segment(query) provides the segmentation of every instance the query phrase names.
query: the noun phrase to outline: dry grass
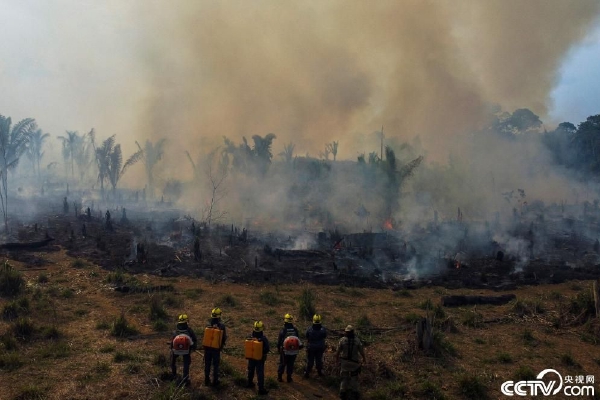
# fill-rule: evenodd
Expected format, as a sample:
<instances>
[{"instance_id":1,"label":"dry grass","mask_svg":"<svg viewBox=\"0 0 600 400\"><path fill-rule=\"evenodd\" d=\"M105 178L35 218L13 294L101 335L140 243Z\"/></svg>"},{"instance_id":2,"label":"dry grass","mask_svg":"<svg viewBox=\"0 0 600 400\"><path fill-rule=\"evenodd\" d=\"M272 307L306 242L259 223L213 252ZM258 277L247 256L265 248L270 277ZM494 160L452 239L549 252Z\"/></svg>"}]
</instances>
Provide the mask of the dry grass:
<instances>
[{"instance_id":1,"label":"dry grass","mask_svg":"<svg viewBox=\"0 0 600 400\"><path fill-rule=\"evenodd\" d=\"M365 399L449 399L500 398L500 385L506 380L528 378L546 368L556 368L565 375L600 375L599 324L589 316L589 281L523 288L514 291L518 300L504 306L484 306L457 308L441 308L439 298L447 289L431 288L398 292L383 290L303 285L256 286L213 283L198 279L162 278L146 275L130 276L124 272L110 273L90 264L81 268L62 252L45 254L50 263L41 280L38 274L15 262L15 268L22 269L27 286L19 298L0 298L0 310L6 309L11 318L0 319L0 385L3 389L2 398L93 399L135 398L156 399L254 399L256 393L242 387L246 366L243 356L243 340L251 332L253 320L262 320L266 325L265 334L274 343L286 312L298 313L297 325L302 334L311 322L303 320L315 309L322 315L324 325L331 330L325 361L326 377L303 380L301 374L306 359L304 352L298 357L295 383L276 383L277 354L269 355L266 374L271 399L313 399L315 393L325 399L337 399L338 372L333 353L341 330L348 324L356 325L359 335L365 342L368 361L360 377ZM190 316L190 324L200 334L214 306L221 306L230 337L223 358L223 386L217 389L203 387L202 354L193 354L191 388L181 389L168 380L168 340L175 316L183 312ZM415 321L427 313L436 316L436 350L426 354L417 348L414 339ZM116 293L110 287L123 282L134 282L140 285L172 285L176 291L161 295ZM452 294L489 294L481 290L455 290Z\"/></svg>"}]
</instances>

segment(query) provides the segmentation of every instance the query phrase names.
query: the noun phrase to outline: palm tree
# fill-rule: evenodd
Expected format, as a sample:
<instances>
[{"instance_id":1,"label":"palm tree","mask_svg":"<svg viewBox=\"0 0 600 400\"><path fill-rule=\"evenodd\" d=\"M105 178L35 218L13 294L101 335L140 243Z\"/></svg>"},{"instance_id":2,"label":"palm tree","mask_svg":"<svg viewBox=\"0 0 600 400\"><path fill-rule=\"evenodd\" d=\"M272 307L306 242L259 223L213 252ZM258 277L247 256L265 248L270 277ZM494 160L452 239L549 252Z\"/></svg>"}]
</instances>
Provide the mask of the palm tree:
<instances>
[{"instance_id":1,"label":"palm tree","mask_svg":"<svg viewBox=\"0 0 600 400\"><path fill-rule=\"evenodd\" d=\"M81 139L77 131L66 131L67 136L58 136L57 138L62 141L63 147L63 157L66 163L70 161L72 178L74 177L74 162L75 154L77 146Z\"/></svg>"},{"instance_id":2,"label":"palm tree","mask_svg":"<svg viewBox=\"0 0 600 400\"><path fill-rule=\"evenodd\" d=\"M271 148L273 140L276 138L276 135L272 133L268 133L264 138L258 135L251 136L254 142L253 152L256 162L258 166L259 172L263 175L265 174L271 162L272 156Z\"/></svg>"},{"instance_id":3,"label":"palm tree","mask_svg":"<svg viewBox=\"0 0 600 400\"><path fill-rule=\"evenodd\" d=\"M29 138L34 130L38 128L34 119L28 118L22 120L11 129L12 122L11 118L0 115L0 172L1 182L0 193L1 207L3 215L6 233L8 230L8 171L14 169L18 164L21 155L26 151Z\"/></svg>"},{"instance_id":4,"label":"palm tree","mask_svg":"<svg viewBox=\"0 0 600 400\"><path fill-rule=\"evenodd\" d=\"M153 170L156 164L161 160L164 153L164 147L166 140L164 138L159 140L155 145L149 140L147 140L143 149L136 140L136 144L140 152L142 152L142 159L144 162L145 167L148 181L148 188L150 193L150 197L153 198L154 188Z\"/></svg>"},{"instance_id":5,"label":"palm tree","mask_svg":"<svg viewBox=\"0 0 600 400\"><path fill-rule=\"evenodd\" d=\"M79 181L82 182L84 178L85 174L89 167L92 161L91 156L92 144L88 137L81 135L83 136L77 136L72 153L72 158L73 158L78 169L79 175Z\"/></svg>"},{"instance_id":6,"label":"palm tree","mask_svg":"<svg viewBox=\"0 0 600 400\"><path fill-rule=\"evenodd\" d=\"M284 151L278 154L287 164L290 164L293 160L293 151L294 153L295 144L294 144L290 142L288 145L284 145Z\"/></svg>"},{"instance_id":7,"label":"palm tree","mask_svg":"<svg viewBox=\"0 0 600 400\"><path fill-rule=\"evenodd\" d=\"M42 150L45 140L51 135L48 133L43 133L42 129L38 129L31 133L28 143L26 154L32 163L34 175L36 171L39 178L41 176L40 163L44 153Z\"/></svg>"},{"instance_id":8,"label":"palm tree","mask_svg":"<svg viewBox=\"0 0 600 400\"><path fill-rule=\"evenodd\" d=\"M101 147L96 148L95 143L95 133L93 129L88 133L93 147L95 151L95 156L98 168L98 181L100 182L101 188L102 197L104 198L104 182L109 176L110 155L113 150L113 148L115 141L115 135L111 136L103 142Z\"/></svg>"},{"instance_id":9,"label":"palm tree","mask_svg":"<svg viewBox=\"0 0 600 400\"><path fill-rule=\"evenodd\" d=\"M135 153L123 164L123 160L121 148L120 144L117 144L108 154L108 166L107 171L109 180L112 186L113 192L113 197L116 197L116 189L118 182L125 172L127 168L133 165L137 162L142 159L143 151L139 150Z\"/></svg>"}]
</instances>

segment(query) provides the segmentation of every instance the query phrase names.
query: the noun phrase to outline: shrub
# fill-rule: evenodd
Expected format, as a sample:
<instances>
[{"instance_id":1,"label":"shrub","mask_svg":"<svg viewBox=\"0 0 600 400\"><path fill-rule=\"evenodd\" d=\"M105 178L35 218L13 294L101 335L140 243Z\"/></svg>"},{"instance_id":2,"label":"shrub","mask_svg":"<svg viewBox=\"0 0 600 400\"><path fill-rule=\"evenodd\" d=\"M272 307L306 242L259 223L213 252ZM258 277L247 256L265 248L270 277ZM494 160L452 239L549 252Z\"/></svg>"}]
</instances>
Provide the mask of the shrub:
<instances>
[{"instance_id":1,"label":"shrub","mask_svg":"<svg viewBox=\"0 0 600 400\"><path fill-rule=\"evenodd\" d=\"M238 302L235 297L229 294L228 294L221 297L220 302L221 304L225 304L229 306L230 307L236 307L238 303Z\"/></svg>"},{"instance_id":2,"label":"shrub","mask_svg":"<svg viewBox=\"0 0 600 400\"><path fill-rule=\"evenodd\" d=\"M534 341L535 339L531 330L527 329L525 329L522 333L522 337L525 342L530 343Z\"/></svg>"},{"instance_id":3,"label":"shrub","mask_svg":"<svg viewBox=\"0 0 600 400\"><path fill-rule=\"evenodd\" d=\"M580 365L575 361L573 357L570 353L566 353L566 354L561 355L560 359L561 363L562 364L567 367L579 367Z\"/></svg>"},{"instance_id":4,"label":"shrub","mask_svg":"<svg viewBox=\"0 0 600 400\"><path fill-rule=\"evenodd\" d=\"M151 299L150 306L149 319L152 321L163 320L169 317L160 300L157 296L152 296Z\"/></svg>"},{"instance_id":5,"label":"shrub","mask_svg":"<svg viewBox=\"0 0 600 400\"><path fill-rule=\"evenodd\" d=\"M314 304L315 298L313 291L309 288L304 288L299 299L299 310L300 316L306 319L312 319L313 315L316 314L316 309Z\"/></svg>"},{"instance_id":6,"label":"shrub","mask_svg":"<svg viewBox=\"0 0 600 400\"><path fill-rule=\"evenodd\" d=\"M408 298L413 297L412 293L409 290L405 289L401 289L403 290L396 291L395 294L396 297L403 297Z\"/></svg>"},{"instance_id":7,"label":"shrub","mask_svg":"<svg viewBox=\"0 0 600 400\"><path fill-rule=\"evenodd\" d=\"M19 314L19 310L18 306L16 302L11 302L6 304L3 308L2 314L2 318L5 320L13 320L17 318Z\"/></svg>"},{"instance_id":8,"label":"shrub","mask_svg":"<svg viewBox=\"0 0 600 400\"><path fill-rule=\"evenodd\" d=\"M112 360L116 363L120 363L128 361L131 361L135 359L131 354L124 352L117 351L114 356Z\"/></svg>"},{"instance_id":9,"label":"shrub","mask_svg":"<svg viewBox=\"0 0 600 400\"><path fill-rule=\"evenodd\" d=\"M94 370L97 374L102 375L106 375L110 372L111 368L109 364L106 362L102 362L98 361L94 367Z\"/></svg>"},{"instance_id":10,"label":"shrub","mask_svg":"<svg viewBox=\"0 0 600 400\"><path fill-rule=\"evenodd\" d=\"M99 330L107 330L111 328L111 326L109 322L105 321L99 321L96 325L96 329Z\"/></svg>"},{"instance_id":11,"label":"shrub","mask_svg":"<svg viewBox=\"0 0 600 400\"><path fill-rule=\"evenodd\" d=\"M156 367L157 366L164 368L168 366L168 362L167 357L163 354L155 354L153 361L153 363Z\"/></svg>"},{"instance_id":12,"label":"shrub","mask_svg":"<svg viewBox=\"0 0 600 400\"><path fill-rule=\"evenodd\" d=\"M49 282L49 279L47 275L43 273L39 275L37 279L38 283L43 284Z\"/></svg>"},{"instance_id":13,"label":"shrub","mask_svg":"<svg viewBox=\"0 0 600 400\"><path fill-rule=\"evenodd\" d=\"M424 381L421 385L419 392L423 397L432 400L444 400L445 398L441 388L436 384L430 381Z\"/></svg>"},{"instance_id":14,"label":"shrub","mask_svg":"<svg viewBox=\"0 0 600 400\"><path fill-rule=\"evenodd\" d=\"M498 352L497 358L499 362L507 364L513 362L513 360L511 355L505 352L500 352L499 354Z\"/></svg>"},{"instance_id":15,"label":"shrub","mask_svg":"<svg viewBox=\"0 0 600 400\"><path fill-rule=\"evenodd\" d=\"M203 289L199 288L194 288L196 289L185 290L184 293L185 296L190 299L195 300L199 299L199 298L203 292Z\"/></svg>"},{"instance_id":16,"label":"shrub","mask_svg":"<svg viewBox=\"0 0 600 400\"><path fill-rule=\"evenodd\" d=\"M168 330L169 328L167 324L164 320L155 320L152 325L153 329L157 332L164 332Z\"/></svg>"},{"instance_id":17,"label":"shrub","mask_svg":"<svg viewBox=\"0 0 600 400\"><path fill-rule=\"evenodd\" d=\"M183 299L171 293L168 293L164 295L163 300L163 304L168 307L177 308L182 308L184 303Z\"/></svg>"},{"instance_id":18,"label":"shrub","mask_svg":"<svg viewBox=\"0 0 600 400\"><path fill-rule=\"evenodd\" d=\"M15 397L15 400L42 400L47 398L45 390L34 385L30 384L21 390L20 394Z\"/></svg>"},{"instance_id":19,"label":"shrub","mask_svg":"<svg viewBox=\"0 0 600 400\"><path fill-rule=\"evenodd\" d=\"M488 398L488 391L487 387L478 376L464 375L458 379L458 387L461 394L466 398L472 400L483 400Z\"/></svg>"},{"instance_id":20,"label":"shrub","mask_svg":"<svg viewBox=\"0 0 600 400\"><path fill-rule=\"evenodd\" d=\"M413 325L420 321L422 317L417 314L413 312L411 312L404 317L404 320L408 323Z\"/></svg>"},{"instance_id":21,"label":"shrub","mask_svg":"<svg viewBox=\"0 0 600 400\"><path fill-rule=\"evenodd\" d=\"M61 338L62 334L56 326L52 326L50 327L46 327L42 329L42 336L46 339L56 339Z\"/></svg>"},{"instance_id":22,"label":"shrub","mask_svg":"<svg viewBox=\"0 0 600 400\"><path fill-rule=\"evenodd\" d=\"M9 351L17 349L17 342L13 335L8 334L10 333L6 333L1 336L0 337L0 344L5 349L3 350Z\"/></svg>"},{"instance_id":23,"label":"shrub","mask_svg":"<svg viewBox=\"0 0 600 400\"><path fill-rule=\"evenodd\" d=\"M16 337L21 339L26 340L30 339L35 332L35 328L31 320L27 318L19 317L16 321L13 326L13 332Z\"/></svg>"},{"instance_id":24,"label":"shrub","mask_svg":"<svg viewBox=\"0 0 600 400\"><path fill-rule=\"evenodd\" d=\"M466 314L463 319L463 324L470 327L475 328L479 328L483 327L483 315L475 310L473 309Z\"/></svg>"},{"instance_id":25,"label":"shrub","mask_svg":"<svg viewBox=\"0 0 600 400\"><path fill-rule=\"evenodd\" d=\"M113 336L122 337L131 336L137 334L138 330L134 327L129 324L124 314L125 313L121 313L119 317L116 319L112 325L111 333Z\"/></svg>"},{"instance_id":26,"label":"shrub","mask_svg":"<svg viewBox=\"0 0 600 400\"><path fill-rule=\"evenodd\" d=\"M432 300L428 298L428 299L423 302L419 304L419 308L423 309L424 310L431 310L434 308Z\"/></svg>"},{"instance_id":27,"label":"shrub","mask_svg":"<svg viewBox=\"0 0 600 400\"><path fill-rule=\"evenodd\" d=\"M72 298L74 296L74 292L73 290L69 288L66 288L61 291L61 296L66 299Z\"/></svg>"},{"instance_id":28,"label":"shrub","mask_svg":"<svg viewBox=\"0 0 600 400\"><path fill-rule=\"evenodd\" d=\"M10 297L15 296L21 293L24 289L26 284L24 279L21 273L13 268L8 262L5 262L0 269L0 296Z\"/></svg>"}]
</instances>

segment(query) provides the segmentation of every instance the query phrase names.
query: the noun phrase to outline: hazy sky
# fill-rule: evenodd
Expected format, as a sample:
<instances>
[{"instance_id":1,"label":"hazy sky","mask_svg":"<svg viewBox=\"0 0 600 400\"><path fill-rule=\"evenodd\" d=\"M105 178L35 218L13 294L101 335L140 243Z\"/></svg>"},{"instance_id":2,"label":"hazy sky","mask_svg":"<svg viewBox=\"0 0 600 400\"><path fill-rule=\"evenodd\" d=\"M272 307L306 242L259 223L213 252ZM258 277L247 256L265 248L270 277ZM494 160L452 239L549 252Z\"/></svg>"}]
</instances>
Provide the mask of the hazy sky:
<instances>
[{"instance_id":1,"label":"hazy sky","mask_svg":"<svg viewBox=\"0 0 600 400\"><path fill-rule=\"evenodd\" d=\"M133 141L166 136L185 146L217 143L224 134L235 139L274 132L278 135L276 150L292 139L300 151L314 151L328 140L356 141L356 133L368 133L385 124L388 134L411 138L420 133L428 146L441 145L459 132L476 126L490 103L500 104L509 111L525 106L540 114L547 124L568 120L577 124L590 114L600 113L600 30L598 22L599 2L595 0L566 1L560 0L431 2L407 0L368 2L343 0L288 2L259 0L255 1L61 0L1 0L0 9L0 113L14 118L34 117L45 131L58 136L71 129L86 132L94 126L100 138L116 134L126 149L133 149ZM356 149L342 144L341 157L355 159Z\"/></svg>"}]
</instances>

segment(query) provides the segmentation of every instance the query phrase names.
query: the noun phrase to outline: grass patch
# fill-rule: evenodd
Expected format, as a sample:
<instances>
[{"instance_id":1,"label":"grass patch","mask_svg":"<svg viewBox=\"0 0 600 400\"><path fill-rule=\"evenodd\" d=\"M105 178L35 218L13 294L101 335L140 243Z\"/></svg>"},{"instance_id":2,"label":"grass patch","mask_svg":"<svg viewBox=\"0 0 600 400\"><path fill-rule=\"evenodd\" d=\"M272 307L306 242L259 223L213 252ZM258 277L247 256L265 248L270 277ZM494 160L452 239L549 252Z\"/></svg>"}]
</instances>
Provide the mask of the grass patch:
<instances>
[{"instance_id":1,"label":"grass patch","mask_svg":"<svg viewBox=\"0 0 600 400\"><path fill-rule=\"evenodd\" d=\"M541 314L545 313L545 309L541 300L538 299L534 300L517 300L513 301L511 309L512 311L520 316L524 316L531 315Z\"/></svg>"},{"instance_id":2,"label":"grass patch","mask_svg":"<svg viewBox=\"0 0 600 400\"><path fill-rule=\"evenodd\" d=\"M428 299L420 303L418 307L421 309L426 310L432 310L434 307L432 300L429 297Z\"/></svg>"},{"instance_id":3,"label":"grass patch","mask_svg":"<svg viewBox=\"0 0 600 400\"><path fill-rule=\"evenodd\" d=\"M27 318L19 317L15 322L12 328L13 333L15 337L24 340L28 340L32 337L36 330L35 326L31 320Z\"/></svg>"},{"instance_id":4,"label":"grass patch","mask_svg":"<svg viewBox=\"0 0 600 400\"><path fill-rule=\"evenodd\" d=\"M509 353L503 352L501 352L497 354L496 358L500 363L507 364L511 363L514 361L512 357Z\"/></svg>"},{"instance_id":5,"label":"grass patch","mask_svg":"<svg viewBox=\"0 0 600 400\"><path fill-rule=\"evenodd\" d=\"M1 336L0 337L0 344L5 351L9 351L16 350L18 346L17 347L17 342L13 335L6 333Z\"/></svg>"},{"instance_id":6,"label":"grass patch","mask_svg":"<svg viewBox=\"0 0 600 400\"><path fill-rule=\"evenodd\" d=\"M534 372L529 366L525 366L522 365L514 372L513 377L514 382L515 381L528 380L534 380L537 376Z\"/></svg>"},{"instance_id":7,"label":"grass patch","mask_svg":"<svg viewBox=\"0 0 600 400\"><path fill-rule=\"evenodd\" d=\"M528 329L525 329L521 334L522 339L527 343L529 344L535 341L535 338L532 331Z\"/></svg>"},{"instance_id":8,"label":"grass patch","mask_svg":"<svg viewBox=\"0 0 600 400\"><path fill-rule=\"evenodd\" d=\"M384 385L371 392L367 398L370 400L392 400L402 398L404 398L408 392L408 390L405 383L396 381L394 382L388 382Z\"/></svg>"},{"instance_id":9,"label":"grass patch","mask_svg":"<svg viewBox=\"0 0 600 400\"><path fill-rule=\"evenodd\" d=\"M13 297L19 295L25 288L26 283L25 280L20 272L12 267L8 262L4 262L3 266L0 269L0 296L7 297Z\"/></svg>"},{"instance_id":10,"label":"grass patch","mask_svg":"<svg viewBox=\"0 0 600 400\"><path fill-rule=\"evenodd\" d=\"M79 258L78 258L71 263L71 267L76 268L83 268L87 266L87 263L83 260Z\"/></svg>"},{"instance_id":11,"label":"grass patch","mask_svg":"<svg viewBox=\"0 0 600 400\"><path fill-rule=\"evenodd\" d=\"M228 294L223 296L222 296L220 300L220 304L222 304L226 305L230 307L236 307L238 304L238 300L232 295Z\"/></svg>"},{"instance_id":12,"label":"grass patch","mask_svg":"<svg viewBox=\"0 0 600 400\"><path fill-rule=\"evenodd\" d=\"M24 363L19 354L14 352L9 352L11 353L0 354L0 370L9 371L14 371L18 369L24 365Z\"/></svg>"},{"instance_id":13,"label":"grass patch","mask_svg":"<svg viewBox=\"0 0 600 400\"><path fill-rule=\"evenodd\" d=\"M422 317L419 315L413 312L411 312L404 317L404 321L408 323L413 325L420 321Z\"/></svg>"},{"instance_id":14,"label":"grass patch","mask_svg":"<svg viewBox=\"0 0 600 400\"><path fill-rule=\"evenodd\" d=\"M571 353L566 353L560 356L560 360L561 364L567 367L575 367L579 368L580 364L576 362Z\"/></svg>"},{"instance_id":15,"label":"grass patch","mask_svg":"<svg viewBox=\"0 0 600 400\"><path fill-rule=\"evenodd\" d=\"M485 340L481 338L475 338L474 341L477 344L483 345L486 344Z\"/></svg>"},{"instance_id":16,"label":"grass patch","mask_svg":"<svg viewBox=\"0 0 600 400\"><path fill-rule=\"evenodd\" d=\"M73 290L69 288L66 288L61 291L61 296L66 299L68 299L73 298L75 293L74 292Z\"/></svg>"},{"instance_id":17,"label":"grass patch","mask_svg":"<svg viewBox=\"0 0 600 400\"><path fill-rule=\"evenodd\" d=\"M426 381L421 384L418 393L424 398L431 400L445 400L446 398L441 388L435 383L430 381Z\"/></svg>"},{"instance_id":18,"label":"grass patch","mask_svg":"<svg viewBox=\"0 0 600 400\"><path fill-rule=\"evenodd\" d=\"M65 358L69 356L71 352L71 349L66 341L59 341L57 342L52 342L41 348L38 353L40 357L54 359Z\"/></svg>"},{"instance_id":19,"label":"grass patch","mask_svg":"<svg viewBox=\"0 0 600 400\"><path fill-rule=\"evenodd\" d=\"M184 300L178 296L175 295L171 293L168 293L163 295L163 304L168 307L175 308L182 308L184 304Z\"/></svg>"},{"instance_id":20,"label":"grass patch","mask_svg":"<svg viewBox=\"0 0 600 400\"><path fill-rule=\"evenodd\" d=\"M259 299L260 303L270 306L274 306L278 304L279 300L276 294L272 292L268 291L261 291L259 295Z\"/></svg>"},{"instance_id":21,"label":"grass patch","mask_svg":"<svg viewBox=\"0 0 600 400\"><path fill-rule=\"evenodd\" d=\"M39 275L37 279L37 282L41 284L44 284L49 282L49 279L47 275L43 273Z\"/></svg>"},{"instance_id":22,"label":"grass patch","mask_svg":"<svg viewBox=\"0 0 600 400\"><path fill-rule=\"evenodd\" d=\"M116 363L121 363L135 360L135 357L129 353L125 352L117 351L114 355L112 360Z\"/></svg>"},{"instance_id":23,"label":"grass patch","mask_svg":"<svg viewBox=\"0 0 600 400\"><path fill-rule=\"evenodd\" d=\"M100 353L110 353L115 351L115 346L113 345L108 345L101 347L99 350Z\"/></svg>"},{"instance_id":24,"label":"grass patch","mask_svg":"<svg viewBox=\"0 0 600 400\"><path fill-rule=\"evenodd\" d=\"M134 335L138 333L138 330L133 326L129 324L126 318L124 313L121 313L119 317L113 322L111 329L111 335L118 337L125 337Z\"/></svg>"},{"instance_id":25,"label":"grass patch","mask_svg":"<svg viewBox=\"0 0 600 400\"><path fill-rule=\"evenodd\" d=\"M408 290L407 289L404 289L397 291L393 294L397 297L400 297L409 298L413 297L412 293Z\"/></svg>"},{"instance_id":26,"label":"grass patch","mask_svg":"<svg viewBox=\"0 0 600 400\"><path fill-rule=\"evenodd\" d=\"M433 351L434 355L438 357L451 356L455 356L458 354L456 349L454 345L446 339L443 333L438 330L434 330L433 335Z\"/></svg>"},{"instance_id":27,"label":"grass patch","mask_svg":"<svg viewBox=\"0 0 600 400\"><path fill-rule=\"evenodd\" d=\"M361 315L363 316L359 317L355 324L355 327L359 330L367 330L373 326L372 322L369 319L366 315Z\"/></svg>"},{"instance_id":28,"label":"grass patch","mask_svg":"<svg viewBox=\"0 0 600 400\"><path fill-rule=\"evenodd\" d=\"M111 328L111 326L109 322L107 321L99 321L98 323L97 321L96 328L98 330L107 330Z\"/></svg>"},{"instance_id":29,"label":"grass patch","mask_svg":"<svg viewBox=\"0 0 600 400\"><path fill-rule=\"evenodd\" d=\"M153 365L163 368L166 368L169 364L167 358L164 354L155 354L153 360Z\"/></svg>"},{"instance_id":30,"label":"grass patch","mask_svg":"<svg viewBox=\"0 0 600 400\"><path fill-rule=\"evenodd\" d=\"M194 288L196 289L189 289L184 291L184 296L189 299L194 300L198 300L202 294L203 293L203 289L199 288Z\"/></svg>"},{"instance_id":31,"label":"grass patch","mask_svg":"<svg viewBox=\"0 0 600 400\"><path fill-rule=\"evenodd\" d=\"M78 309L73 313L78 317L82 317L88 314L90 312L87 310L82 309Z\"/></svg>"},{"instance_id":32,"label":"grass patch","mask_svg":"<svg viewBox=\"0 0 600 400\"><path fill-rule=\"evenodd\" d=\"M473 310L468 311L466 315L464 316L462 321L463 325L473 328L479 328L483 327L483 315L475 310L476 309L471 309Z\"/></svg>"},{"instance_id":33,"label":"grass patch","mask_svg":"<svg viewBox=\"0 0 600 400\"><path fill-rule=\"evenodd\" d=\"M101 375L107 375L110 373L111 369L110 364L107 362L97 362L93 369L96 374Z\"/></svg>"},{"instance_id":34,"label":"grass patch","mask_svg":"<svg viewBox=\"0 0 600 400\"><path fill-rule=\"evenodd\" d=\"M265 388L268 390L274 389L278 389L279 387L279 382L273 377L268 377L266 378L265 379Z\"/></svg>"},{"instance_id":35,"label":"grass patch","mask_svg":"<svg viewBox=\"0 0 600 400\"><path fill-rule=\"evenodd\" d=\"M46 390L42 389L35 385L30 384L21 390L19 394L13 400L42 400L47 398L46 394Z\"/></svg>"},{"instance_id":36,"label":"grass patch","mask_svg":"<svg viewBox=\"0 0 600 400\"><path fill-rule=\"evenodd\" d=\"M166 332L169 328L168 324L163 320L157 320L152 323L152 327L154 331L159 332Z\"/></svg>"},{"instance_id":37,"label":"grass patch","mask_svg":"<svg viewBox=\"0 0 600 400\"><path fill-rule=\"evenodd\" d=\"M61 338L63 335L57 327L53 325L49 327L45 327L41 329L41 336L45 339L53 340Z\"/></svg>"},{"instance_id":38,"label":"grass patch","mask_svg":"<svg viewBox=\"0 0 600 400\"><path fill-rule=\"evenodd\" d=\"M480 377L472 375L462 375L458 380L458 387L459 391L465 399L474 400L484 400L488 398L488 388L483 382Z\"/></svg>"},{"instance_id":39,"label":"grass patch","mask_svg":"<svg viewBox=\"0 0 600 400\"><path fill-rule=\"evenodd\" d=\"M299 299L299 313L301 317L310 320L316 313L315 301L316 297L313 291L309 288L304 288Z\"/></svg>"}]
</instances>

